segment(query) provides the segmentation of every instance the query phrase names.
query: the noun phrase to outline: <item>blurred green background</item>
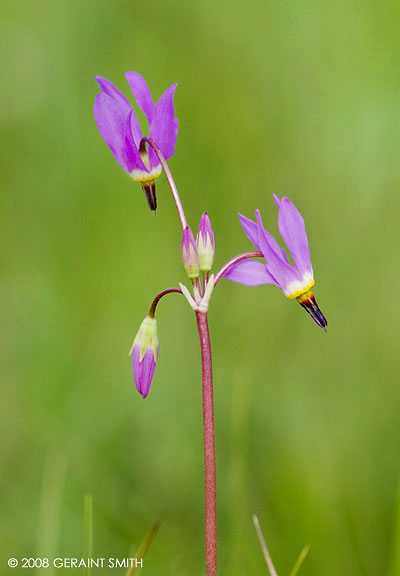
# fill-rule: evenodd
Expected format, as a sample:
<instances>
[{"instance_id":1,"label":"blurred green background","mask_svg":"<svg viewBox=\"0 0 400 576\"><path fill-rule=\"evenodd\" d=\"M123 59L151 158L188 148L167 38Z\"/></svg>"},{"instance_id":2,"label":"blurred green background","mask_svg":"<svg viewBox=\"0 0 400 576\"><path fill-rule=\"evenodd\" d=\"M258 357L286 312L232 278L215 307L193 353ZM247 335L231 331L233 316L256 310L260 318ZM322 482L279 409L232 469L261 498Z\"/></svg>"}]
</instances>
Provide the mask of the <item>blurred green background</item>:
<instances>
[{"instance_id":1,"label":"blurred green background","mask_svg":"<svg viewBox=\"0 0 400 576\"><path fill-rule=\"evenodd\" d=\"M178 82L175 103L180 126L175 157L170 162L190 222L196 230L201 213L208 210L216 237L216 268L235 254L251 247L238 222L237 211L250 215L259 207L267 229L277 233L277 211L271 193L290 196L305 217L316 279L316 297L330 324L325 335L296 303L290 302L274 287L247 288L225 281L216 289L210 312L215 375L220 574L261 576L267 573L251 519L256 512L280 576L287 576L305 542L312 547L301 573L305 576L399 575L400 571L400 462L399 305L400 115L400 8L398 2L250 0L246 2L216 1L2 0L0 29L1 81L0 101L1 157L0 406L1 573L14 573L5 565L9 556L81 556L83 552L83 495L94 494L94 556L124 557L135 551L162 511L167 511L163 524L144 562L143 575L204 575L202 414L199 348L193 314L183 299L173 294L158 309L160 356L149 397L144 402L135 390L127 351L155 293L185 279L180 260L180 228L165 178L158 183L158 216L149 212L139 185L133 183L115 161L94 124L95 75L105 76L128 95L124 72L134 69L144 75L156 100L172 82ZM124 573L105 569L94 573Z\"/></svg>"}]
</instances>

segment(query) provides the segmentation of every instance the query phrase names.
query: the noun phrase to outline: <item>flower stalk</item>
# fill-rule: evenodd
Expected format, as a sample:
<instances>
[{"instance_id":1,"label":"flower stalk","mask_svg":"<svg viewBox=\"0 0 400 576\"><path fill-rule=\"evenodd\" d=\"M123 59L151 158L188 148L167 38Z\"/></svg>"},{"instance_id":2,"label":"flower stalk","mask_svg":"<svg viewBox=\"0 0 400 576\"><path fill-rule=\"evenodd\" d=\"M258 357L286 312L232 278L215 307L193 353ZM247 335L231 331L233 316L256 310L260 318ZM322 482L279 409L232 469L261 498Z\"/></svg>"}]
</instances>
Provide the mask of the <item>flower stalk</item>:
<instances>
[{"instance_id":1,"label":"flower stalk","mask_svg":"<svg viewBox=\"0 0 400 576\"><path fill-rule=\"evenodd\" d=\"M205 476L205 528L206 550L206 572L207 576L215 576L217 572L217 535L216 512L216 474L215 451L214 411L213 398L213 384L212 359L207 314L197 310L196 317L201 349L202 373L203 420L204 448Z\"/></svg>"},{"instance_id":2,"label":"flower stalk","mask_svg":"<svg viewBox=\"0 0 400 576\"><path fill-rule=\"evenodd\" d=\"M215 276L215 287L220 280L226 274L241 261L254 258L262 258L263 256L262 252L258 251L250 251L238 255L234 257L225 264L218 272Z\"/></svg>"},{"instance_id":3,"label":"flower stalk","mask_svg":"<svg viewBox=\"0 0 400 576\"><path fill-rule=\"evenodd\" d=\"M162 291L158 294L156 296L153 301L149 310L148 316L151 318L154 318L156 308L160 300L165 296L172 293L178 293L182 294L181 288L177 288L173 287L174 288L169 288Z\"/></svg>"},{"instance_id":4,"label":"flower stalk","mask_svg":"<svg viewBox=\"0 0 400 576\"><path fill-rule=\"evenodd\" d=\"M165 158L160 149L155 142L151 138L143 137L142 142L146 142L154 151L158 158L163 169L173 196L174 201L177 209L183 232L187 225L187 221L185 215L182 203L174 180L171 172Z\"/></svg>"}]
</instances>

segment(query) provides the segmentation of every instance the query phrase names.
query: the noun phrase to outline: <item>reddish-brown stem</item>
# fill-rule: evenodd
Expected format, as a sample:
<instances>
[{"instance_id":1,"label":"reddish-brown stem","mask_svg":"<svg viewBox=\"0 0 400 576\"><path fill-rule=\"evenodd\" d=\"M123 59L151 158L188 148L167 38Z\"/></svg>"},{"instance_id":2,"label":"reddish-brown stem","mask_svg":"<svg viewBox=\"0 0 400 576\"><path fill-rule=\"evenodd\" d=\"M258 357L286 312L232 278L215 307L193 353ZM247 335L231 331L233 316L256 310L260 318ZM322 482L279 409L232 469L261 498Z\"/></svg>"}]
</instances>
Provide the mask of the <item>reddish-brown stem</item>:
<instances>
[{"instance_id":1,"label":"reddish-brown stem","mask_svg":"<svg viewBox=\"0 0 400 576\"><path fill-rule=\"evenodd\" d=\"M172 193L176 206L183 231L186 227L187 223L181 200L175 183L172 174L164 157L160 149L157 145L152 139L147 137L143 137L142 141L147 142L149 146L151 146L158 158L161 164L163 169Z\"/></svg>"},{"instance_id":2,"label":"reddish-brown stem","mask_svg":"<svg viewBox=\"0 0 400 576\"><path fill-rule=\"evenodd\" d=\"M180 288L170 288L162 291L155 297L149 310L148 316L153 319L155 312L155 311L159 301L165 296L171 293L178 293L182 294L182 292Z\"/></svg>"},{"instance_id":3,"label":"reddish-brown stem","mask_svg":"<svg viewBox=\"0 0 400 576\"><path fill-rule=\"evenodd\" d=\"M207 313L196 312L196 316L201 348L202 370L203 419L204 443L205 473L205 526L206 548L206 572L207 576L215 576L217 572L217 537L216 514L216 475L215 452L214 412L213 403L213 383L211 350L207 317Z\"/></svg>"},{"instance_id":4,"label":"reddish-brown stem","mask_svg":"<svg viewBox=\"0 0 400 576\"><path fill-rule=\"evenodd\" d=\"M215 276L214 287L215 287L224 274L233 266L239 262L246 259L257 258L264 258L263 252L258 251L252 251L240 254L234 257L225 264L218 272Z\"/></svg>"}]
</instances>

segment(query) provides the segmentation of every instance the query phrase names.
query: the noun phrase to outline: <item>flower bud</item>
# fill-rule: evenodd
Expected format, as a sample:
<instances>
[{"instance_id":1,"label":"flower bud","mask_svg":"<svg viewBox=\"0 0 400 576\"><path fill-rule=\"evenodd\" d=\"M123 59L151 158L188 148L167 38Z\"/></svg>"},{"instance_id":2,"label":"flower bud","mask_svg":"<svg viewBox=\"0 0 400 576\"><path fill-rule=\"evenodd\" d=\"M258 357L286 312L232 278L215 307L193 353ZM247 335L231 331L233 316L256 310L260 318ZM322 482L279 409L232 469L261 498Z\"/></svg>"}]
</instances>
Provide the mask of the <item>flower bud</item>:
<instances>
[{"instance_id":1,"label":"flower bud","mask_svg":"<svg viewBox=\"0 0 400 576\"><path fill-rule=\"evenodd\" d=\"M204 212L201 218L196 241L198 251L200 270L202 272L208 272L211 270L213 262L215 250L214 237L210 220L206 211Z\"/></svg>"},{"instance_id":2,"label":"flower bud","mask_svg":"<svg viewBox=\"0 0 400 576\"><path fill-rule=\"evenodd\" d=\"M200 269L199 268L199 257L196 245L193 234L189 226L186 227L183 233L181 248L183 265L186 273L189 278L193 280L199 276Z\"/></svg>"},{"instance_id":3,"label":"flower bud","mask_svg":"<svg viewBox=\"0 0 400 576\"><path fill-rule=\"evenodd\" d=\"M159 350L159 345L157 333L157 323L155 317L146 316L140 327L133 344L130 354L132 354L134 379L137 389L144 399L148 394L154 372Z\"/></svg>"}]
</instances>

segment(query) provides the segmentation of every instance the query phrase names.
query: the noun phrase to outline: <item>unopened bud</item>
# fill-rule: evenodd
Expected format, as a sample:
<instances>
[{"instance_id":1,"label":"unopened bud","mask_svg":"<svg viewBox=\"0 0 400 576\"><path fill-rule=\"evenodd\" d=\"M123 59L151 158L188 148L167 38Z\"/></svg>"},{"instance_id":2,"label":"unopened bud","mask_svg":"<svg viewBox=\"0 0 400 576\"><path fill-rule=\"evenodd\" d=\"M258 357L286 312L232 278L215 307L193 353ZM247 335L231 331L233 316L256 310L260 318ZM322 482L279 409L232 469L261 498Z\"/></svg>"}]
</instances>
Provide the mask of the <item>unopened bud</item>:
<instances>
[{"instance_id":1,"label":"unopened bud","mask_svg":"<svg viewBox=\"0 0 400 576\"><path fill-rule=\"evenodd\" d=\"M181 248L182 254L182 260L185 271L188 277L193 280L197 278L200 272L199 263L199 257L196 244L194 238L193 234L189 226L186 227L183 233Z\"/></svg>"},{"instance_id":2,"label":"unopened bud","mask_svg":"<svg viewBox=\"0 0 400 576\"><path fill-rule=\"evenodd\" d=\"M139 329L130 352L132 356L134 380L139 393L145 398L148 394L154 372L159 350L159 345L157 333L157 324L156 319L146 316Z\"/></svg>"},{"instance_id":3,"label":"unopened bud","mask_svg":"<svg viewBox=\"0 0 400 576\"><path fill-rule=\"evenodd\" d=\"M210 220L206 211L204 212L201 218L196 241L198 251L200 270L202 272L209 272L212 268L215 250L214 236Z\"/></svg>"}]
</instances>

